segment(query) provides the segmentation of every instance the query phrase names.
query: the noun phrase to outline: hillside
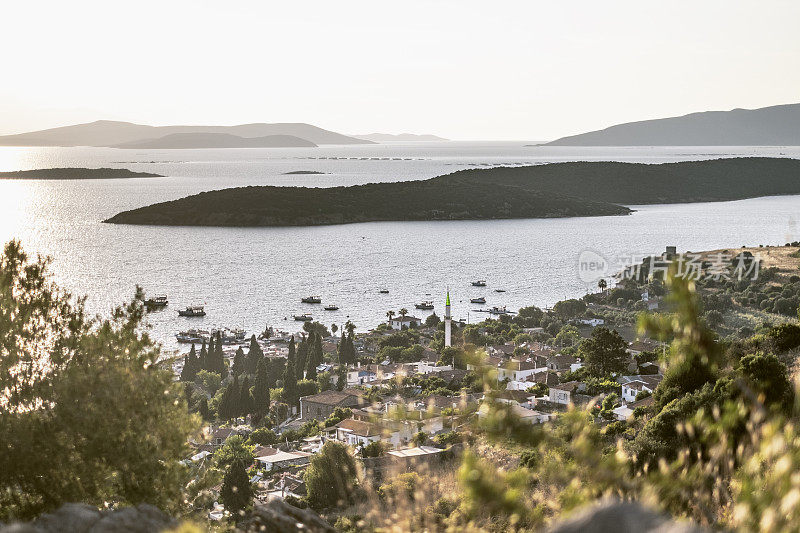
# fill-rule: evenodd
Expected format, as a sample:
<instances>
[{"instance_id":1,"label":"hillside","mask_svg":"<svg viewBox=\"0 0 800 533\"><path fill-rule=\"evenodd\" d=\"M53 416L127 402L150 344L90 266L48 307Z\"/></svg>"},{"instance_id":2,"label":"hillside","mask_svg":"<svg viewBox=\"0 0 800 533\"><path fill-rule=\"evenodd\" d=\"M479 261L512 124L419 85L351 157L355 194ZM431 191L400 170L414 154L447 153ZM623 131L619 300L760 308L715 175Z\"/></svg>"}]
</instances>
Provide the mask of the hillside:
<instances>
[{"instance_id":1,"label":"hillside","mask_svg":"<svg viewBox=\"0 0 800 533\"><path fill-rule=\"evenodd\" d=\"M800 160L780 158L730 158L724 159L657 164L647 164L608 162L572 162L520 167L501 167L485 169L473 169L456 172L453 176L479 179L552 193L626 205L723 201L774 195L800 194Z\"/></svg>"},{"instance_id":2,"label":"hillside","mask_svg":"<svg viewBox=\"0 0 800 533\"><path fill-rule=\"evenodd\" d=\"M135 148L142 149L182 149L205 148L245 148L268 147L317 147L314 143L298 137L289 135L271 135L260 137L244 137L222 133L175 133L160 138L143 140L124 143L115 146L116 148L131 149Z\"/></svg>"},{"instance_id":3,"label":"hillside","mask_svg":"<svg viewBox=\"0 0 800 533\"><path fill-rule=\"evenodd\" d=\"M729 111L714 111L694 113L682 116L634 122L616 125L605 129L561 138L546 144L558 146L795 146L800 145L800 104L788 104L750 110L736 109Z\"/></svg>"},{"instance_id":4,"label":"hillside","mask_svg":"<svg viewBox=\"0 0 800 533\"><path fill-rule=\"evenodd\" d=\"M122 179L135 178L164 177L158 174L143 172L134 172L127 169L105 168L98 168L94 169L86 168L50 168L48 169L40 169L20 171L4 172L0 172L0 179L56 180L97 179Z\"/></svg>"},{"instance_id":5,"label":"hillside","mask_svg":"<svg viewBox=\"0 0 800 533\"><path fill-rule=\"evenodd\" d=\"M191 133L219 133L251 138L278 135L286 135L296 137L318 145L323 144L370 144L372 142L343 135L304 123L257 123L232 126L153 126L114 121L101 120L93 122L13 135L0 136L0 146L88 146L109 147L132 142L162 138L168 135Z\"/></svg>"},{"instance_id":6,"label":"hillside","mask_svg":"<svg viewBox=\"0 0 800 533\"><path fill-rule=\"evenodd\" d=\"M118 214L106 221L111 223L201 226L278 226L319 225L377 221L446 220L521 218L539 218L628 214L631 210L613 204L577 199L510 186L445 176L427 180L329 188L275 187L271 186L234 188L202 193L173 201L156 204Z\"/></svg>"}]
</instances>

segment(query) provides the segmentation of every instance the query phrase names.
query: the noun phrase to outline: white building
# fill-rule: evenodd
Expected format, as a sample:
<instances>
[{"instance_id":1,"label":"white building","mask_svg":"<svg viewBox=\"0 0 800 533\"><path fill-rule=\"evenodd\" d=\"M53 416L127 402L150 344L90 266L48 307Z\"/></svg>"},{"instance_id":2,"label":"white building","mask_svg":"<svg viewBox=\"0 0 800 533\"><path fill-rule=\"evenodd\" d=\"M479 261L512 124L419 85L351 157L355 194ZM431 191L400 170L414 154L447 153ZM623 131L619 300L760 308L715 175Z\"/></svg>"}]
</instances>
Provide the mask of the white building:
<instances>
[{"instance_id":1,"label":"white building","mask_svg":"<svg viewBox=\"0 0 800 533\"><path fill-rule=\"evenodd\" d=\"M401 330L404 328L414 327L418 327L422 324L422 320L416 317L407 315L408 316L399 316L391 318L388 323L391 328L395 330Z\"/></svg>"}]
</instances>

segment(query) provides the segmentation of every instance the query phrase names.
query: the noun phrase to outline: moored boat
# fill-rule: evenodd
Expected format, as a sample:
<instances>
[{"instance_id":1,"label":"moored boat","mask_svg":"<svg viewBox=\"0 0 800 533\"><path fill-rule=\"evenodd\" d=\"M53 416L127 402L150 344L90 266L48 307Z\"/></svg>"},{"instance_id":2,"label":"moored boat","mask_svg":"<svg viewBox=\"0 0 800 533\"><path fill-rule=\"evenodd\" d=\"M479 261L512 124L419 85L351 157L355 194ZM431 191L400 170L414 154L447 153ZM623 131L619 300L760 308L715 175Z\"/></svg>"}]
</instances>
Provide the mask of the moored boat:
<instances>
[{"instance_id":1,"label":"moored boat","mask_svg":"<svg viewBox=\"0 0 800 533\"><path fill-rule=\"evenodd\" d=\"M160 308L164 307L168 305L168 299L166 295L159 295L152 298L146 299L144 303L147 308Z\"/></svg>"},{"instance_id":2,"label":"moored boat","mask_svg":"<svg viewBox=\"0 0 800 533\"><path fill-rule=\"evenodd\" d=\"M388 294L389 292L389 290L387 289L380 289L378 292L381 294Z\"/></svg>"},{"instance_id":3,"label":"moored boat","mask_svg":"<svg viewBox=\"0 0 800 533\"><path fill-rule=\"evenodd\" d=\"M206 315L205 311L203 306L189 306L183 310L179 310L178 313L180 316L189 317L202 317Z\"/></svg>"},{"instance_id":4,"label":"moored boat","mask_svg":"<svg viewBox=\"0 0 800 533\"><path fill-rule=\"evenodd\" d=\"M329 311L334 311L339 310L339 307L335 305L326 305L324 308L324 310Z\"/></svg>"},{"instance_id":5,"label":"moored boat","mask_svg":"<svg viewBox=\"0 0 800 533\"><path fill-rule=\"evenodd\" d=\"M321 297L319 296L309 296L301 298L301 303L317 304L321 303Z\"/></svg>"},{"instance_id":6,"label":"moored boat","mask_svg":"<svg viewBox=\"0 0 800 533\"><path fill-rule=\"evenodd\" d=\"M415 304L415 308L417 309L424 310L430 310L434 309L434 305L433 305L432 301L425 301Z\"/></svg>"},{"instance_id":7,"label":"moored boat","mask_svg":"<svg viewBox=\"0 0 800 533\"><path fill-rule=\"evenodd\" d=\"M472 303L477 304L484 304L487 302L486 301L485 297L480 297L478 298L473 298L469 301Z\"/></svg>"},{"instance_id":8,"label":"moored boat","mask_svg":"<svg viewBox=\"0 0 800 533\"><path fill-rule=\"evenodd\" d=\"M305 314L297 315L293 315L294 320L297 321L312 321L313 319L311 315L307 313Z\"/></svg>"},{"instance_id":9,"label":"moored boat","mask_svg":"<svg viewBox=\"0 0 800 533\"><path fill-rule=\"evenodd\" d=\"M495 289L495 292L499 293L503 293L507 291L504 289Z\"/></svg>"},{"instance_id":10,"label":"moored boat","mask_svg":"<svg viewBox=\"0 0 800 533\"><path fill-rule=\"evenodd\" d=\"M486 281L484 280L477 280L471 282L472 286L481 287L485 287L486 285Z\"/></svg>"}]
</instances>

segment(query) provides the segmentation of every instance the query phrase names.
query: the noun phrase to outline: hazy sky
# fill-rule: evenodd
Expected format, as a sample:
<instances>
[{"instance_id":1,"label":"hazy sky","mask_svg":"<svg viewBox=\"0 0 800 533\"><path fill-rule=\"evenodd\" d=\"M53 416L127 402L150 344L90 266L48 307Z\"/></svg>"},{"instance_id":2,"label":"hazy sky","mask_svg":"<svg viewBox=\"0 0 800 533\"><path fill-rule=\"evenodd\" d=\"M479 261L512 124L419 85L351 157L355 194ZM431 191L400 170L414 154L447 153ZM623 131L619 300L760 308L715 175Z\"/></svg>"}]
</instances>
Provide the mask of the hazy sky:
<instances>
[{"instance_id":1,"label":"hazy sky","mask_svg":"<svg viewBox=\"0 0 800 533\"><path fill-rule=\"evenodd\" d=\"M455 139L511 139L544 140L618 123L712 109L750 108L800 101L800 3L796 1L532 1L280 1L60 1L3 2L0 30L0 133L13 133L103 118L151 124L232 124L248 122L307 122L344 133L399 132L432 133Z\"/></svg>"}]
</instances>

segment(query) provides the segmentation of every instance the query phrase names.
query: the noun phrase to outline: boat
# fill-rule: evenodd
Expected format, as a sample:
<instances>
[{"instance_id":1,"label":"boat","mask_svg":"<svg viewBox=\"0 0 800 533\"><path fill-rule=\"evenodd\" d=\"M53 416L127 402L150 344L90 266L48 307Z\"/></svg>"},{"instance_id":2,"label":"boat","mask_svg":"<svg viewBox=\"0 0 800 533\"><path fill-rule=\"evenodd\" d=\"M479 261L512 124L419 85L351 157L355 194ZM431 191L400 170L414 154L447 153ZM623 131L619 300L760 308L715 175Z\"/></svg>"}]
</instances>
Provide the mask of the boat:
<instances>
[{"instance_id":1,"label":"boat","mask_svg":"<svg viewBox=\"0 0 800 533\"><path fill-rule=\"evenodd\" d=\"M228 328L219 331L222 343L227 345L238 344L244 343L246 339L246 331L242 329L237 328L233 329L226 329Z\"/></svg>"},{"instance_id":2,"label":"boat","mask_svg":"<svg viewBox=\"0 0 800 533\"><path fill-rule=\"evenodd\" d=\"M164 307L168 305L168 300L166 295L159 295L152 298L146 299L144 303L147 308L159 308Z\"/></svg>"},{"instance_id":3,"label":"boat","mask_svg":"<svg viewBox=\"0 0 800 533\"><path fill-rule=\"evenodd\" d=\"M477 280L471 282L472 286L479 287L485 287L486 285L486 281L484 280Z\"/></svg>"},{"instance_id":4,"label":"boat","mask_svg":"<svg viewBox=\"0 0 800 533\"><path fill-rule=\"evenodd\" d=\"M378 292L381 294L388 294L389 292L389 290L387 289L380 289Z\"/></svg>"},{"instance_id":5,"label":"boat","mask_svg":"<svg viewBox=\"0 0 800 533\"><path fill-rule=\"evenodd\" d=\"M324 310L329 311L334 311L339 310L339 307L335 305L328 305L324 307Z\"/></svg>"},{"instance_id":6,"label":"boat","mask_svg":"<svg viewBox=\"0 0 800 533\"><path fill-rule=\"evenodd\" d=\"M495 292L499 293L503 293L507 291L504 289L495 289Z\"/></svg>"},{"instance_id":7,"label":"boat","mask_svg":"<svg viewBox=\"0 0 800 533\"><path fill-rule=\"evenodd\" d=\"M415 308L417 309L424 310L430 310L434 309L434 305L433 305L432 301L425 301L415 304Z\"/></svg>"},{"instance_id":8,"label":"boat","mask_svg":"<svg viewBox=\"0 0 800 533\"><path fill-rule=\"evenodd\" d=\"M183 310L179 310L178 313L180 316L189 317L202 317L206 315L205 311L203 306L190 306Z\"/></svg>"},{"instance_id":9,"label":"boat","mask_svg":"<svg viewBox=\"0 0 800 533\"><path fill-rule=\"evenodd\" d=\"M321 303L321 297L319 296L308 296L300 299L302 303L317 304Z\"/></svg>"},{"instance_id":10,"label":"boat","mask_svg":"<svg viewBox=\"0 0 800 533\"><path fill-rule=\"evenodd\" d=\"M484 304L486 303L486 299L484 297L480 297L478 298L473 298L469 301L472 303L477 304Z\"/></svg>"},{"instance_id":11,"label":"boat","mask_svg":"<svg viewBox=\"0 0 800 533\"><path fill-rule=\"evenodd\" d=\"M177 342L182 343L188 343L197 344L201 343L205 340L207 340L207 332L205 332L193 329L188 330L179 332L175 335Z\"/></svg>"},{"instance_id":12,"label":"boat","mask_svg":"<svg viewBox=\"0 0 800 533\"><path fill-rule=\"evenodd\" d=\"M294 320L297 321L312 321L313 319L311 315L306 313L306 314L297 315L293 315Z\"/></svg>"},{"instance_id":13,"label":"boat","mask_svg":"<svg viewBox=\"0 0 800 533\"><path fill-rule=\"evenodd\" d=\"M513 312L506 310L506 306L500 307L495 306L490 309L487 311L491 314L496 315L505 315L514 314Z\"/></svg>"}]
</instances>

